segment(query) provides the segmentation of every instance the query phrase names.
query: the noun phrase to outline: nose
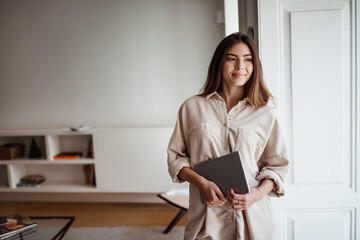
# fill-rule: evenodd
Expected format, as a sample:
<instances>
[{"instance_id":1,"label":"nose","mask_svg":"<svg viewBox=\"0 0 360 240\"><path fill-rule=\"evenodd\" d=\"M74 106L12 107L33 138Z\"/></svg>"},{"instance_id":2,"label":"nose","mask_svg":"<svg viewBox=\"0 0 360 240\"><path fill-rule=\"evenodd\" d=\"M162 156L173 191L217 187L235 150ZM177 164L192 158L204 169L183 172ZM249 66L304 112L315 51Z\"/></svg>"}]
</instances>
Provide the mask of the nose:
<instances>
[{"instance_id":1,"label":"nose","mask_svg":"<svg viewBox=\"0 0 360 240\"><path fill-rule=\"evenodd\" d=\"M240 61L236 61L235 65L235 69L237 70L242 69L244 69L244 63L243 63Z\"/></svg>"}]
</instances>

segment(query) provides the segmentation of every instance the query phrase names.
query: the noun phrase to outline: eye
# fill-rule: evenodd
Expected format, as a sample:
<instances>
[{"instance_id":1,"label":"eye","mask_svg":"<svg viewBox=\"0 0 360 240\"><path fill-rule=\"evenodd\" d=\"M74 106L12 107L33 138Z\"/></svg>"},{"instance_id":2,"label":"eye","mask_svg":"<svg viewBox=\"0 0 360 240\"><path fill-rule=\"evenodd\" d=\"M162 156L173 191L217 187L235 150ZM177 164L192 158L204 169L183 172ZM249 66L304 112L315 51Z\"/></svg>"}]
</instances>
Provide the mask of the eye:
<instances>
[{"instance_id":1,"label":"eye","mask_svg":"<svg viewBox=\"0 0 360 240\"><path fill-rule=\"evenodd\" d=\"M252 62L252 59L250 58L246 59L245 58L245 62Z\"/></svg>"},{"instance_id":2,"label":"eye","mask_svg":"<svg viewBox=\"0 0 360 240\"><path fill-rule=\"evenodd\" d=\"M236 59L232 57L227 57L226 60L229 61L235 61Z\"/></svg>"}]
</instances>

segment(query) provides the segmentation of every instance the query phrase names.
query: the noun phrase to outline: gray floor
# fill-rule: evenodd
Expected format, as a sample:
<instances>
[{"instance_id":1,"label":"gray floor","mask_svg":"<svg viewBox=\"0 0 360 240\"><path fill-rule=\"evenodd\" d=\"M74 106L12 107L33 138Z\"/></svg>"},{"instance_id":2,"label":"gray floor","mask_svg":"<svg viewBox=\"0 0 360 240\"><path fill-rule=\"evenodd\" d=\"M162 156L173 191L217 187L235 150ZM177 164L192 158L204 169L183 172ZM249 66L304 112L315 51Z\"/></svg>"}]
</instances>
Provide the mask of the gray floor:
<instances>
[{"instance_id":1,"label":"gray floor","mask_svg":"<svg viewBox=\"0 0 360 240\"><path fill-rule=\"evenodd\" d=\"M174 227L169 234L163 234L165 227L160 227L112 227L90 228L70 228L66 235L65 234L64 240L81 240L110 239L133 240L140 240L138 239L147 240L179 240L183 239L184 227Z\"/></svg>"}]
</instances>

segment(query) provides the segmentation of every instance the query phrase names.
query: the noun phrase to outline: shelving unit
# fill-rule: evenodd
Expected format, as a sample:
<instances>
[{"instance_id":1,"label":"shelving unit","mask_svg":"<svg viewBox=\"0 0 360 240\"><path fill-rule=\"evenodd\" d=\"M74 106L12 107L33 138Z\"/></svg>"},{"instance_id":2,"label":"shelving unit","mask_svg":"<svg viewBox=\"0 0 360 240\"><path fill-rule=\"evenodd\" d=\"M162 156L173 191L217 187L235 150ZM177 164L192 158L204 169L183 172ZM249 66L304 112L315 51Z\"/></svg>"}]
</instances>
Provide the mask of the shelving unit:
<instances>
[{"instance_id":1,"label":"shelving unit","mask_svg":"<svg viewBox=\"0 0 360 240\"><path fill-rule=\"evenodd\" d=\"M67 129L16 129L0 130L0 145L11 143L25 144L24 156L14 159L6 159L0 160L0 201L36 201L40 200L59 201L77 201L81 199L85 201L94 201L94 199L101 201L130 201L138 202L147 199L152 202L154 197L154 193L164 192L174 188L183 188L184 185L174 184L169 176L166 161L166 147L173 131L173 127L101 127L97 126L83 132L74 132ZM31 174L45 175L46 182L39 187L25 188L16 186L22 177ZM85 152L79 159L53 159L61 152ZM42 155L38 158L29 158L31 144L33 137ZM138 194L142 195L140 199Z\"/></svg>"},{"instance_id":2,"label":"shelving unit","mask_svg":"<svg viewBox=\"0 0 360 240\"><path fill-rule=\"evenodd\" d=\"M54 129L53 130L33 131L7 131L0 132L0 145L10 143L21 144L25 144L24 155L16 159L4 159L0 160L0 192L91 192L96 191L96 163L93 144L94 136L93 132L73 132L62 129L58 130ZM44 175L46 179L45 183L38 187L17 187L17 183L26 175ZM84 154L78 159L58 159L54 160L54 157L61 152L80 152ZM33 158L29 157L30 150L33 139L35 140L37 146L41 153L41 157Z\"/></svg>"}]
</instances>

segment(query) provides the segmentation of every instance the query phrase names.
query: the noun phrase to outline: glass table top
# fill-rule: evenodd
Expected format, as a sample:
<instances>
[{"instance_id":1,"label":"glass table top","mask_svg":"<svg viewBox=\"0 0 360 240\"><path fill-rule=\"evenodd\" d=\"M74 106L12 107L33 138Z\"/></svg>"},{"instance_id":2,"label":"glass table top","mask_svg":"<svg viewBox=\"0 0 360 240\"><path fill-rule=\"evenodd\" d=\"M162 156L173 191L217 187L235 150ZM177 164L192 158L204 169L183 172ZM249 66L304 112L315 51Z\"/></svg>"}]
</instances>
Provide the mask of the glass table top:
<instances>
[{"instance_id":1,"label":"glass table top","mask_svg":"<svg viewBox=\"0 0 360 240\"><path fill-rule=\"evenodd\" d=\"M73 222L75 218L73 217L30 217L33 221L37 222L38 226L37 228L29 230L14 236L5 240L8 240L22 239L27 240L55 240L62 239Z\"/></svg>"}]
</instances>

